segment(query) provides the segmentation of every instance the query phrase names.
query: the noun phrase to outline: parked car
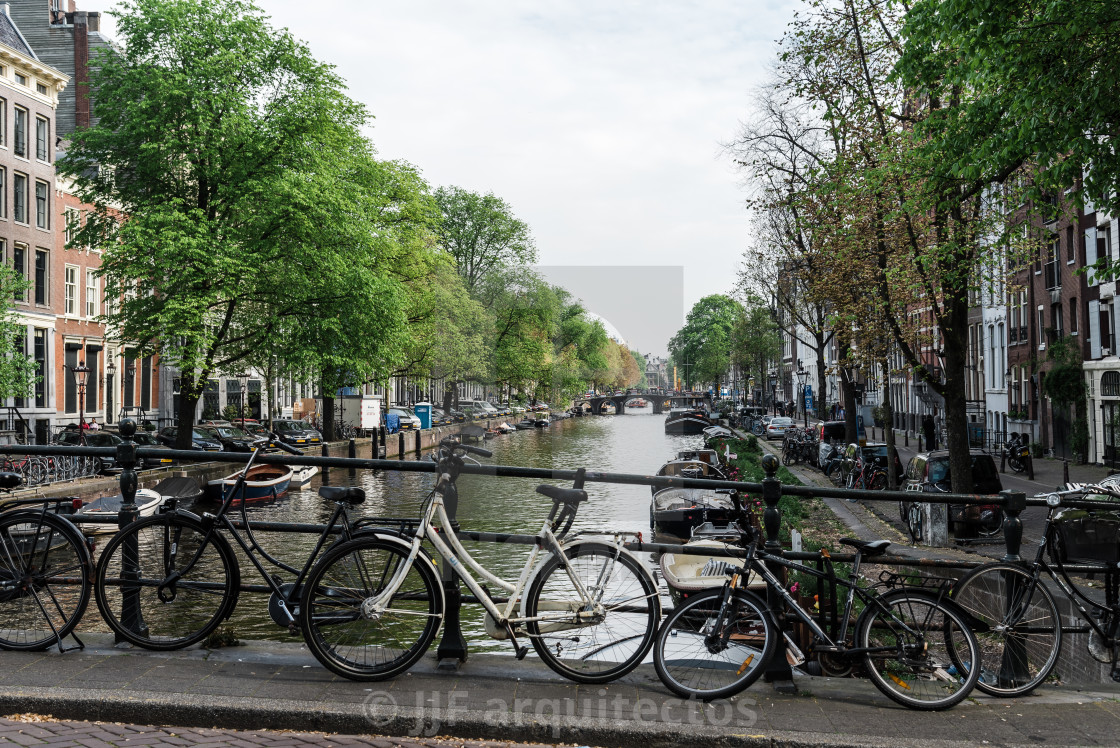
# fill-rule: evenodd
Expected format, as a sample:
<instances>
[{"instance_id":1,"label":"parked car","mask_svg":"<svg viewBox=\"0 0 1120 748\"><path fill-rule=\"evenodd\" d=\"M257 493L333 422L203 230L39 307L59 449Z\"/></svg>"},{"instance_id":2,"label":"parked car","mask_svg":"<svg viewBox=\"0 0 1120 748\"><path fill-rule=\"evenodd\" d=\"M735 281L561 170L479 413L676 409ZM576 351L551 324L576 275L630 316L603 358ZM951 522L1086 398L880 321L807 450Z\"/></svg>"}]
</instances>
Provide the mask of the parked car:
<instances>
[{"instance_id":1,"label":"parked car","mask_svg":"<svg viewBox=\"0 0 1120 748\"><path fill-rule=\"evenodd\" d=\"M232 452L251 452L255 447L266 444L268 440L255 437L250 435L238 428L228 425L217 425L215 426L199 426L198 430L210 435L222 445L223 451Z\"/></svg>"},{"instance_id":2,"label":"parked car","mask_svg":"<svg viewBox=\"0 0 1120 748\"><path fill-rule=\"evenodd\" d=\"M85 435L84 445L92 447L114 447L124 441L118 436L110 432L86 430L80 432L76 429L71 430L67 429L59 434L55 439L57 445L78 446L82 444L81 433ZM100 463L99 472L104 474L112 471L116 468L115 456L100 456L96 458Z\"/></svg>"},{"instance_id":3,"label":"parked car","mask_svg":"<svg viewBox=\"0 0 1120 748\"><path fill-rule=\"evenodd\" d=\"M906 491L952 493L948 450L937 450L916 454L908 463L901 489ZM971 536L977 534L988 536L997 534L1002 530L1003 512L1000 505L949 505L949 525L956 536ZM998 469L992 456L979 450L971 450L972 480L969 492L976 495L996 495L1003 489Z\"/></svg>"},{"instance_id":4,"label":"parked car","mask_svg":"<svg viewBox=\"0 0 1120 748\"><path fill-rule=\"evenodd\" d=\"M453 409L447 413L453 423L464 423L467 419L467 414L460 409Z\"/></svg>"},{"instance_id":5,"label":"parked car","mask_svg":"<svg viewBox=\"0 0 1120 748\"><path fill-rule=\"evenodd\" d=\"M222 451L222 444L210 435L199 429L192 429L192 436L190 449L215 452ZM161 429L156 437L159 442L174 449L179 427L171 426Z\"/></svg>"},{"instance_id":6,"label":"parked car","mask_svg":"<svg viewBox=\"0 0 1120 748\"><path fill-rule=\"evenodd\" d=\"M138 430L132 438L132 441L141 447L148 449L156 449L166 451L170 448L160 443L155 435L149 432ZM148 469L173 465L175 461L171 458L163 457L144 457L140 459L141 469Z\"/></svg>"},{"instance_id":7,"label":"parked car","mask_svg":"<svg viewBox=\"0 0 1120 748\"><path fill-rule=\"evenodd\" d=\"M298 447L302 447L322 443L322 437L319 431L305 421L290 419L274 419L271 426L281 442Z\"/></svg>"},{"instance_id":8,"label":"parked car","mask_svg":"<svg viewBox=\"0 0 1120 748\"><path fill-rule=\"evenodd\" d=\"M829 445L834 442L839 445L846 444L846 426L843 420L819 422L816 426L818 443L818 456L817 463L818 467L822 466L831 450ZM867 439L862 416L857 416L857 432L858 442L862 445L866 445Z\"/></svg>"},{"instance_id":9,"label":"parked car","mask_svg":"<svg viewBox=\"0 0 1120 748\"><path fill-rule=\"evenodd\" d=\"M266 440L271 443L272 437L272 433L265 425L254 419L246 419L242 420L238 420L234 425L244 431L250 436L257 439Z\"/></svg>"},{"instance_id":10,"label":"parked car","mask_svg":"<svg viewBox=\"0 0 1120 748\"><path fill-rule=\"evenodd\" d=\"M415 430L421 428L421 423L418 417L409 408L397 406L389 408L388 413L398 416L399 420L399 426L401 430Z\"/></svg>"},{"instance_id":11,"label":"parked car","mask_svg":"<svg viewBox=\"0 0 1120 748\"><path fill-rule=\"evenodd\" d=\"M792 418L779 416L772 418L765 428L764 435L767 440L784 437L787 431L795 426Z\"/></svg>"},{"instance_id":12,"label":"parked car","mask_svg":"<svg viewBox=\"0 0 1120 748\"><path fill-rule=\"evenodd\" d=\"M431 411L431 425L434 427L449 424L451 420L447 413L441 408L432 406Z\"/></svg>"}]
</instances>

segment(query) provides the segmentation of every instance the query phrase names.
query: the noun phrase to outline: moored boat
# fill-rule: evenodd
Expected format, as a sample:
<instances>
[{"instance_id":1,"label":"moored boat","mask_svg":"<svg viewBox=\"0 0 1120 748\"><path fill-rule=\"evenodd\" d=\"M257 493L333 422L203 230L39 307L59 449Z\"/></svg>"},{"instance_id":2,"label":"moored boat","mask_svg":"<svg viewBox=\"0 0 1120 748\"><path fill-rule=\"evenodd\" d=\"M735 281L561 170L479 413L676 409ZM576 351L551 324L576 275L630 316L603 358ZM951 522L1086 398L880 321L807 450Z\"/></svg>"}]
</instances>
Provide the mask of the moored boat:
<instances>
[{"instance_id":1,"label":"moored boat","mask_svg":"<svg viewBox=\"0 0 1120 748\"><path fill-rule=\"evenodd\" d=\"M258 503L280 498L286 494L289 489L293 473L292 468L282 465L256 465L249 469L243 488L233 500L232 505L237 506L243 503ZM208 482L209 495L216 500L224 500L229 491L233 490L242 472L238 471L224 478Z\"/></svg>"},{"instance_id":2,"label":"moored boat","mask_svg":"<svg viewBox=\"0 0 1120 748\"><path fill-rule=\"evenodd\" d=\"M711 489L671 487L659 490L654 495L651 502L650 516L651 528L657 533L671 535L681 539L690 539L694 528L706 522L718 525L726 525L734 520L736 513L730 497L730 489Z\"/></svg>"},{"instance_id":3,"label":"moored boat","mask_svg":"<svg viewBox=\"0 0 1120 748\"><path fill-rule=\"evenodd\" d=\"M117 495L99 497L83 504L74 514L75 518L103 519L105 522L78 522L78 526L84 534L116 533L119 529L117 517L123 504L123 496ZM140 517L147 517L155 514L164 501L164 497L154 490L141 488L136 490L135 501Z\"/></svg>"},{"instance_id":4,"label":"moored boat","mask_svg":"<svg viewBox=\"0 0 1120 748\"><path fill-rule=\"evenodd\" d=\"M309 484L315 475L319 474L320 470L319 466L298 466L292 468L292 477L290 483L290 488L301 488Z\"/></svg>"},{"instance_id":5,"label":"moored boat","mask_svg":"<svg viewBox=\"0 0 1120 748\"><path fill-rule=\"evenodd\" d=\"M664 425L665 433L689 435L702 433L704 429L713 425L703 410L695 408L672 408L667 416Z\"/></svg>"},{"instance_id":6,"label":"moored boat","mask_svg":"<svg viewBox=\"0 0 1120 748\"><path fill-rule=\"evenodd\" d=\"M672 598L677 603L700 591L721 586L741 562L738 558L722 555L708 555L681 552L661 554L658 563ZM682 550L696 551L708 549L731 550L742 548L736 543L740 537L738 526L733 523L724 527L705 523L695 528L691 540L683 546ZM765 588L765 581L751 572L745 587L758 589Z\"/></svg>"}]
</instances>

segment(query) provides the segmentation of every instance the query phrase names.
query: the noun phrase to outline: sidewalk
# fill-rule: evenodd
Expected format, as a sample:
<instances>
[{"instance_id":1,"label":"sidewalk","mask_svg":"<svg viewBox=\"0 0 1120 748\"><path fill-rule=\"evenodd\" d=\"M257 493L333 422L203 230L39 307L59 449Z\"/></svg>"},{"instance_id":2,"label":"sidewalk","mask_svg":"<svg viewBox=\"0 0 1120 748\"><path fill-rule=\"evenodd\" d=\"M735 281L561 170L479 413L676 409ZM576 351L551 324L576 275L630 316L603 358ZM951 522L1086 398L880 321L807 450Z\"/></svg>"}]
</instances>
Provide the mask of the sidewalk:
<instances>
[{"instance_id":1,"label":"sidewalk","mask_svg":"<svg viewBox=\"0 0 1120 748\"><path fill-rule=\"evenodd\" d=\"M947 713L914 712L892 703L865 680L796 677L799 694L783 696L761 681L734 699L703 704L672 697L648 664L609 686L583 686L561 679L532 656L518 663L512 656L474 654L458 672L439 672L432 652L408 673L383 683L360 683L334 677L313 659L302 644L265 642L213 651L194 649L169 653L114 648L108 636L88 635L86 651L63 653L0 652L0 714L48 714L57 719L206 728L325 732L353 736L374 734L423 738L442 735L471 740L535 742L648 748L732 746L860 746L1067 745L1115 745L1120 731L1120 690L1085 691L1049 686L1028 698L995 701L978 693ZM82 745L149 745L160 740L107 741ZM193 737L177 741L186 746L212 734L191 730ZM0 738L11 738L10 729L0 728ZM258 745L246 740L229 745Z\"/></svg>"}]
</instances>

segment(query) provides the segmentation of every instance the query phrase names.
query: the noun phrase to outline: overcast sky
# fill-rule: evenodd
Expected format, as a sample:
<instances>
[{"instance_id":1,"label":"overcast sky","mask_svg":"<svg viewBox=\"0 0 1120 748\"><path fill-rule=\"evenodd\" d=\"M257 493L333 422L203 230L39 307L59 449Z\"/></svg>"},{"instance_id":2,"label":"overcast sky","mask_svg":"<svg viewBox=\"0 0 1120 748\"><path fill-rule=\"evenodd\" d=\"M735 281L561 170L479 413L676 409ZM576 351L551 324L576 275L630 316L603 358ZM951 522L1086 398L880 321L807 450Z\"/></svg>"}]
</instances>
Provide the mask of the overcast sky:
<instances>
[{"instance_id":1,"label":"overcast sky","mask_svg":"<svg viewBox=\"0 0 1120 748\"><path fill-rule=\"evenodd\" d=\"M349 0L256 0L275 22L307 41L316 57L336 65L355 98L365 103L376 118L369 134L382 157L407 160L421 168L430 183L498 194L533 228L542 265L676 265L684 267L684 309L706 294L729 291L749 231L738 176L720 150L749 112L751 92L764 81L776 42L792 17L795 0L641 0L590 0L519 2L512 0ZM92 10L97 0L83 0L82 6Z\"/></svg>"}]
</instances>

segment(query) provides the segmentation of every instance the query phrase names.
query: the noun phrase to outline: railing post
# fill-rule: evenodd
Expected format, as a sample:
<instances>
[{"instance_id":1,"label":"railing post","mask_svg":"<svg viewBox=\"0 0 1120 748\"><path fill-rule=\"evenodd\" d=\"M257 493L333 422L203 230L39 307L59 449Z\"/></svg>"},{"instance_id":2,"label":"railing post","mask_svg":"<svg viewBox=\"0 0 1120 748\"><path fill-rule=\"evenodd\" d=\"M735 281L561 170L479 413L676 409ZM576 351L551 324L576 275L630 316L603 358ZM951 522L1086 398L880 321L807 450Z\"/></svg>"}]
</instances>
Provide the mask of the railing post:
<instances>
[{"instance_id":1,"label":"railing post","mask_svg":"<svg viewBox=\"0 0 1120 748\"><path fill-rule=\"evenodd\" d=\"M766 475L762 483L764 502L766 506L763 516L763 522L766 534L765 550L772 555L782 555L782 549L779 537L781 516L778 506L781 496L781 484L776 475L779 465L779 460L775 455L768 453L762 457L761 463ZM796 693L796 687L792 680L792 670L786 658L785 641L783 637L766 667L764 677L767 682L773 683L776 690L785 693ZM776 591L768 587L767 592L767 607L774 612L774 619L781 631L785 628L784 603ZM767 565L784 586L786 578L785 567L772 562Z\"/></svg>"},{"instance_id":2,"label":"railing post","mask_svg":"<svg viewBox=\"0 0 1120 748\"><path fill-rule=\"evenodd\" d=\"M1003 528L1005 537L1006 553L1002 560L1006 562L1017 563L1021 561L1020 552L1023 530L1020 515L1026 508L1026 493L1021 491L1004 490L999 494L1005 499ZM1024 682L1028 677L1025 664L1028 660L1025 641L1020 636L1006 636L998 677L999 685L1007 687ZM1004 611L1014 611L1022 606L1022 594L1021 585L1024 580L1020 574L1004 573L1007 601Z\"/></svg>"},{"instance_id":3,"label":"railing post","mask_svg":"<svg viewBox=\"0 0 1120 748\"><path fill-rule=\"evenodd\" d=\"M462 598L458 576L450 563L440 563L439 568L444 591L445 605L443 627L443 635L437 649L438 668L442 670L457 670L460 664L466 661L468 654L467 645L461 629L460 611L462 603ZM444 496L444 506L451 524L456 521L458 498L457 486L453 477ZM453 528L449 527L443 531L453 532Z\"/></svg>"},{"instance_id":4,"label":"railing post","mask_svg":"<svg viewBox=\"0 0 1120 748\"><path fill-rule=\"evenodd\" d=\"M356 459L357 455L356 441L354 438L350 438L348 442L348 457L351 459ZM351 478L356 477L357 473L356 469L350 467L349 474Z\"/></svg>"},{"instance_id":5,"label":"railing post","mask_svg":"<svg viewBox=\"0 0 1120 748\"><path fill-rule=\"evenodd\" d=\"M397 460L403 460L406 448L405 447L405 436L403 431L398 431L398 449Z\"/></svg>"},{"instance_id":6,"label":"railing post","mask_svg":"<svg viewBox=\"0 0 1120 748\"><path fill-rule=\"evenodd\" d=\"M330 485L330 467L324 466L321 471L322 481L322 485ZM321 456L326 457L330 457L329 447L328 443L323 442L321 446Z\"/></svg>"},{"instance_id":7,"label":"railing post","mask_svg":"<svg viewBox=\"0 0 1120 748\"><path fill-rule=\"evenodd\" d=\"M136 422L130 418L120 421L119 432L124 441L116 446L116 462L122 469L119 481L123 503L118 514L118 528L122 530L138 518L139 512L135 502L138 481L136 472L137 460L137 445L131 440L136 430ZM138 581L140 577L137 536L130 533L125 539L122 549L122 597L121 622L124 627L142 636L147 636L148 631L140 606ZM117 635L117 643L124 641Z\"/></svg>"},{"instance_id":8,"label":"railing post","mask_svg":"<svg viewBox=\"0 0 1120 748\"><path fill-rule=\"evenodd\" d=\"M1021 491L1004 490L1000 492L1000 496L1005 499L1003 528L1006 548L1006 553L1002 560L1006 562L1021 562L1020 552L1023 530L1020 514L1026 509L1026 493Z\"/></svg>"}]
</instances>

